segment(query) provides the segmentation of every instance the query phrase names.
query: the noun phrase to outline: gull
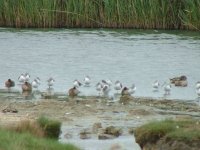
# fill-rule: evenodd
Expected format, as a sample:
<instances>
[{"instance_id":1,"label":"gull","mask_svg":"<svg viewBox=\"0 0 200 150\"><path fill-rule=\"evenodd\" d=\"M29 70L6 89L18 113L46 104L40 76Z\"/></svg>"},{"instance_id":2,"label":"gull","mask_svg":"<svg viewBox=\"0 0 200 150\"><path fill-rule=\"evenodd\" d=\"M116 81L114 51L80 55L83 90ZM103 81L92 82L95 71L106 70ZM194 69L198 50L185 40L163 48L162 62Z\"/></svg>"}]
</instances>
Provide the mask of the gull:
<instances>
[{"instance_id":1,"label":"gull","mask_svg":"<svg viewBox=\"0 0 200 150\"><path fill-rule=\"evenodd\" d=\"M84 82L85 86L90 86L91 80L92 79L88 76L87 75L84 79Z\"/></svg>"},{"instance_id":2,"label":"gull","mask_svg":"<svg viewBox=\"0 0 200 150\"><path fill-rule=\"evenodd\" d=\"M103 86L99 81L96 85L96 89L98 92L100 97L100 95L101 91L103 87Z\"/></svg>"},{"instance_id":3,"label":"gull","mask_svg":"<svg viewBox=\"0 0 200 150\"><path fill-rule=\"evenodd\" d=\"M109 86L113 85L112 84L112 81L109 79L106 80L106 81Z\"/></svg>"},{"instance_id":4,"label":"gull","mask_svg":"<svg viewBox=\"0 0 200 150\"><path fill-rule=\"evenodd\" d=\"M41 81L39 77L35 77L37 78L35 80L39 83L37 84L41 84Z\"/></svg>"},{"instance_id":5,"label":"gull","mask_svg":"<svg viewBox=\"0 0 200 150\"><path fill-rule=\"evenodd\" d=\"M200 82L199 80L196 84L196 89L199 89L200 87Z\"/></svg>"},{"instance_id":6,"label":"gull","mask_svg":"<svg viewBox=\"0 0 200 150\"><path fill-rule=\"evenodd\" d=\"M51 77L47 80L47 83L49 87L50 90L50 87L54 85L55 80Z\"/></svg>"},{"instance_id":7,"label":"gull","mask_svg":"<svg viewBox=\"0 0 200 150\"><path fill-rule=\"evenodd\" d=\"M196 92L198 96L199 98L200 96L200 86L197 90L196 88Z\"/></svg>"},{"instance_id":8,"label":"gull","mask_svg":"<svg viewBox=\"0 0 200 150\"><path fill-rule=\"evenodd\" d=\"M171 91L171 84L169 83L163 82L165 83L161 86L164 86L165 95L169 95Z\"/></svg>"},{"instance_id":9,"label":"gull","mask_svg":"<svg viewBox=\"0 0 200 150\"><path fill-rule=\"evenodd\" d=\"M31 84L33 88L36 88L37 89L40 84L37 79L34 79Z\"/></svg>"},{"instance_id":10,"label":"gull","mask_svg":"<svg viewBox=\"0 0 200 150\"><path fill-rule=\"evenodd\" d=\"M76 79L76 81L75 79L73 83L74 87L76 87L77 88L81 86L83 84L81 83Z\"/></svg>"},{"instance_id":11,"label":"gull","mask_svg":"<svg viewBox=\"0 0 200 150\"><path fill-rule=\"evenodd\" d=\"M24 76L25 78L25 82L28 82L30 78L30 75L27 73L26 72Z\"/></svg>"},{"instance_id":12,"label":"gull","mask_svg":"<svg viewBox=\"0 0 200 150\"><path fill-rule=\"evenodd\" d=\"M152 86L154 90L158 90L158 89L160 85L159 81L157 80L155 80L152 84Z\"/></svg>"},{"instance_id":13,"label":"gull","mask_svg":"<svg viewBox=\"0 0 200 150\"><path fill-rule=\"evenodd\" d=\"M135 93L136 89L136 88L135 84L131 84L133 85L129 88L128 87L128 91L130 95Z\"/></svg>"},{"instance_id":14,"label":"gull","mask_svg":"<svg viewBox=\"0 0 200 150\"><path fill-rule=\"evenodd\" d=\"M18 77L18 81L21 83L24 83L25 81L25 76L26 75L22 74Z\"/></svg>"},{"instance_id":15,"label":"gull","mask_svg":"<svg viewBox=\"0 0 200 150\"><path fill-rule=\"evenodd\" d=\"M102 92L104 96L108 96L110 91L110 86L108 84L104 84L102 88Z\"/></svg>"},{"instance_id":16,"label":"gull","mask_svg":"<svg viewBox=\"0 0 200 150\"><path fill-rule=\"evenodd\" d=\"M102 84L106 84L110 86L112 86L112 81L109 79L105 80L102 80Z\"/></svg>"},{"instance_id":17,"label":"gull","mask_svg":"<svg viewBox=\"0 0 200 150\"><path fill-rule=\"evenodd\" d=\"M115 83L114 89L117 91L120 91L122 89L122 85L120 81L118 79Z\"/></svg>"}]
</instances>

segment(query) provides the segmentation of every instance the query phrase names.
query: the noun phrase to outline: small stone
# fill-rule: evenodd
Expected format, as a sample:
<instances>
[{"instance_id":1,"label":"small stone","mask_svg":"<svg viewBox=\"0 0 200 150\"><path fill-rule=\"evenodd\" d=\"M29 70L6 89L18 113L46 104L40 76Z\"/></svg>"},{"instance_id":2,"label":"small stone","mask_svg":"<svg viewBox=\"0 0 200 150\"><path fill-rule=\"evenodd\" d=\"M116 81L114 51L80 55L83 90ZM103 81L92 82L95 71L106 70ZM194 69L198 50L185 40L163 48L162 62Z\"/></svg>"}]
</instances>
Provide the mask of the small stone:
<instances>
[{"instance_id":1,"label":"small stone","mask_svg":"<svg viewBox=\"0 0 200 150\"><path fill-rule=\"evenodd\" d=\"M99 134L98 137L99 140L114 139L115 137L115 136L108 134Z\"/></svg>"},{"instance_id":2,"label":"small stone","mask_svg":"<svg viewBox=\"0 0 200 150\"><path fill-rule=\"evenodd\" d=\"M92 129L93 133L98 133L99 128L102 128L102 124L100 123L94 123Z\"/></svg>"}]
</instances>

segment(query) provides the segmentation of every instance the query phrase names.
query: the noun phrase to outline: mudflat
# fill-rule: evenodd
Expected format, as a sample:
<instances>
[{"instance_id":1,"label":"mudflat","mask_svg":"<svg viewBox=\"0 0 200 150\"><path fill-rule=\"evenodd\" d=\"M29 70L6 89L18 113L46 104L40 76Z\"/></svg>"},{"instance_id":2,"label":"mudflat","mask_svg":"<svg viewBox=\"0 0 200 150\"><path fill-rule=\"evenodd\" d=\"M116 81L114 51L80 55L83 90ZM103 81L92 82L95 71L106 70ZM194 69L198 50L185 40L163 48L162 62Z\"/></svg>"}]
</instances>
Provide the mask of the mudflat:
<instances>
[{"instance_id":1,"label":"mudflat","mask_svg":"<svg viewBox=\"0 0 200 150\"><path fill-rule=\"evenodd\" d=\"M28 100L17 98L10 96L6 97L0 96L0 125L15 125L17 122L28 119L34 120L41 116L45 116L49 118L58 120L62 122L62 132L60 136L60 142L70 142L76 144L84 149L98 149L98 143L103 143L98 138L99 133L94 133L94 124L101 124L102 128L113 126L122 130L122 134L114 140L106 140L105 145L105 149L111 149L112 146L116 144L126 148L127 149L132 146L138 147L135 149L140 149L134 141L134 136L129 132L131 128L137 127L143 124L154 120L175 119L200 118L199 111L200 113L200 106L194 101L169 100L165 99L156 99L140 97L129 97L127 102L127 97L123 98L119 96L116 100L101 97L91 96L84 96L72 98L66 96L42 98L35 100ZM82 133L86 134L83 139Z\"/></svg>"}]
</instances>

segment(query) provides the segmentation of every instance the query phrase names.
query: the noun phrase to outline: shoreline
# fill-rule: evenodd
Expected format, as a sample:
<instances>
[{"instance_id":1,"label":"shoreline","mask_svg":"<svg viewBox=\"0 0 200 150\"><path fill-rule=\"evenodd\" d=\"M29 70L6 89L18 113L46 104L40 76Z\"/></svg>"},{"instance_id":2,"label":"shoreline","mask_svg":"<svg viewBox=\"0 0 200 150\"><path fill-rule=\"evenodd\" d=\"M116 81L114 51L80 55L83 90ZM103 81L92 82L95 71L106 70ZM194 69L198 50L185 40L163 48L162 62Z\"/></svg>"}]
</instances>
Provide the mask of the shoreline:
<instances>
[{"instance_id":1,"label":"shoreline","mask_svg":"<svg viewBox=\"0 0 200 150\"><path fill-rule=\"evenodd\" d=\"M129 150L129 147L125 147L125 145L131 145L137 147L138 145L134 141L134 136L129 133L130 128L136 128L146 123L150 122L154 120L177 119L181 119L200 118L199 111L200 113L200 106L195 103L187 102L176 100L170 100L164 99L160 100L151 98L128 97L129 101L130 102L122 104L118 99L114 101L110 99L93 96L84 96L76 97L73 99L66 96L61 95L61 97L50 97L46 99L30 100L20 99L20 97L15 97L16 95L6 97L2 97L2 93L1 92L0 101L0 125L15 125L19 122L25 120L34 120L41 116L44 116L53 119L61 121L62 123L61 133L59 141L65 143L70 142L84 149L89 149L89 145L94 150L98 150L98 144L103 142L99 140L97 135L92 132L93 125L96 123L101 123L103 128L110 126L121 128L123 132L121 136L112 140L106 140L105 149L109 149L113 144L118 143L124 147ZM79 134L83 131L87 131L89 138L87 139L81 139ZM16 113L8 112L4 113L1 111L6 108L15 109L19 112ZM93 144L90 143L91 140Z\"/></svg>"}]
</instances>

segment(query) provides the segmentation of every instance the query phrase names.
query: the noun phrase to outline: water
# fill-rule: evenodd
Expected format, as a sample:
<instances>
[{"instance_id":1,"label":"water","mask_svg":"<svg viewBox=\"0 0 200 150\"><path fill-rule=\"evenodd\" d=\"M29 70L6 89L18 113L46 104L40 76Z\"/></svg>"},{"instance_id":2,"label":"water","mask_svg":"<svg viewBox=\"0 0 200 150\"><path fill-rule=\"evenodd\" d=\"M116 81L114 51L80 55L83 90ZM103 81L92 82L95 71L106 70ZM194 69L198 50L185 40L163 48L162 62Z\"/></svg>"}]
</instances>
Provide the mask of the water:
<instances>
[{"instance_id":1,"label":"water","mask_svg":"<svg viewBox=\"0 0 200 150\"><path fill-rule=\"evenodd\" d=\"M28 30L10 29L0 28L0 66L1 70L0 75L0 85L3 89L5 80L10 78L16 81L21 73L28 72L31 76L31 80L38 76L42 81L42 85L38 88L42 91L46 90L47 86L46 80L51 76L56 80L54 88L55 91L66 92L72 85L73 80L77 79L83 82L84 76L89 75L92 79L92 83L91 87L81 87L81 95L98 95L94 87L97 82L103 79L120 80L124 86L131 86L132 82L136 84L137 90L134 96L157 97L163 97L164 92L162 88L157 92L152 92L151 84L154 80L158 80L162 83L170 78L181 75L187 75L189 84L187 88L173 87L171 93L167 98L176 99L194 100L197 97L194 88L195 84L200 78L200 36L199 32L177 31L134 30L113 30L97 29L93 30L75 29L36 30ZM112 96L115 90L112 90L110 94ZM20 90L20 86L14 87Z\"/></svg>"}]
</instances>

